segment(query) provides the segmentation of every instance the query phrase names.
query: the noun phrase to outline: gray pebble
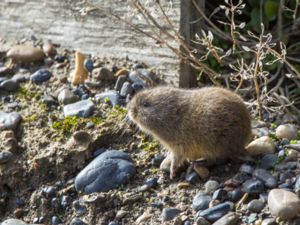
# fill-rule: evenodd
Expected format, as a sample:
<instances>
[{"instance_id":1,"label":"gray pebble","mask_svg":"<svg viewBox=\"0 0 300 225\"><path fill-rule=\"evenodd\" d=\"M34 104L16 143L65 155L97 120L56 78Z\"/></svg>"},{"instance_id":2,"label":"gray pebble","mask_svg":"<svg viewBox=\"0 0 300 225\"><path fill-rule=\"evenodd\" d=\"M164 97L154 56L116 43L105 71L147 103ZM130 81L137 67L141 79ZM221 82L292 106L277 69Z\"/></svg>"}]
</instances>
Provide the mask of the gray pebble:
<instances>
[{"instance_id":1,"label":"gray pebble","mask_svg":"<svg viewBox=\"0 0 300 225\"><path fill-rule=\"evenodd\" d=\"M75 217L75 219L74 217L70 223L70 225L88 225L80 219Z\"/></svg>"},{"instance_id":2,"label":"gray pebble","mask_svg":"<svg viewBox=\"0 0 300 225\"><path fill-rule=\"evenodd\" d=\"M108 101L110 102L112 106L118 105L122 105L121 97L117 91L109 91L95 95L95 98L98 99L102 100L103 101Z\"/></svg>"},{"instance_id":3,"label":"gray pebble","mask_svg":"<svg viewBox=\"0 0 300 225\"><path fill-rule=\"evenodd\" d=\"M210 222L214 222L216 221L233 209L233 205L235 205L231 202L227 202L220 204L207 209L203 211L199 211L196 215L196 219L198 217L203 217Z\"/></svg>"},{"instance_id":4,"label":"gray pebble","mask_svg":"<svg viewBox=\"0 0 300 225\"><path fill-rule=\"evenodd\" d=\"M104 192L115 188L119 186L128 182L135 174L135 168L130 157L127 153L115 150L111 150L103 153L97 157L80 172L77 176L75 180L75 187L77 191L82 191L88 194L95 192Z\"/></svg>"},{"instance_id":5,"label":"gray pebble","mask_svg":"<svg viewBox=\"0 0 300 225\"><path fill-rule=\"evenodd\" d=\"M30 76L30 80L35 83L38 84L40 84L44 82L49 80L50 79L52 75L50 71L46 69L40 69L34 73Z\"/></svg>"},{"instance_id":6,"label":"gray pebble","mask_svg":"<svg viewBox=\"0 0 300 225\"><path fill-rule=\"evenodd\" d=\"M209 194L213 193L215 191L219 188L219 184L218 182L213 180L210 180L206 182L205 185L205 192Z\"/></svg>"},{"instance_id":7,"label":"gray pebble","mask_svg":"<svg viewBox=\"0 0 300 225\"><path fill-rule=\"evenodd\" d=\"M229 213L225 215L215 222L214 221L213 225L235 225L239 224L240 220L238 215L237 214L233 212L229 212Z\"/></svg>"},{"instance_id":8,"label":"gray pebble","mask_svg":"<svg viewBox=\"0 0 300 225\"><path fill-rule=\"evenodd\" d=\"M162 220L165 221L169 221L175 218L181 211L180 209L174 208L164 208L162 212Z\"/></svg>"},{"instance_id":9,"label":"gray pebble","mask_svg":"<svg viewBox=\"0 0 300 225\"><path fill-rule=\"evenodd\" d=\"M264 156L263 155L263 159L262 157L260 164L260 167L266 169L270 169L274 167L278 161L278 156L275 154L268 154Z\"/></svg>"},{"instance_id":10,"label":"gray pebble","mask_svg":"<svg viewBox=\"0 0 300 225\"><path fill-rule=\"evenodd\" d=\"M209 223L206 219L202 217L198 217L196 220L196 225L211 225L211 223Z\"/></svg>"},{"instance_id":11,"label":"gray pebble","mask_svg":"<svg viewBox=\"0 0 300 225\"><path fill-rule=\"evenodd\" d=\"M127 76L123 75L122 75L120 76L119 76L117 80L114 88L116 91L120 91L123 85L126 81L127 80Z\"/></svg>"},{"instance_id":12,"label":"gray pebble","mask_svg":"<svg viewBox=\"0 0 300 225\"><path fill-rule=\"evenodd\" d=\"M209 204L212 199L213 198L209 195L203 192L198 192L200 193L197 193L193 200L192 206L195 211L204 210L208 208L209 206Z\"/></svg>"},{"instance_id":13,"label":"gray pebble","mask_svg":"<svg viewBox=\"0 0 300 225\"><path fill-rule=\"evenodd\" d=\"M84 60L84 65L85 67L88 72L92 72L94 68L93 63L93 61L89 58L88 58Z\"/></svg>"},{"instance_id":14,"label":"gray pebble","mask_svg":"<svg viewBox=\"0 0 300 225\"><path fill-rule=\"evenodd\" d=\"M3 124L6 129L15 129L18 125L22 118L20 114L16 112L6 113L2 111L0 111L0 124Z\"/></svg>"},{"instance_id":15,"label":"gray pebble","mask_svg":"<svg viewBox=\"0 0 300 225\"><path fill-rule=\"evenodd\" d=\"M122 97L126 97L128 95L132 95L133 91L133 89L130 83L129 82L125 82L122 86L121 90L120 91L120 96Z\"/></svg>"},{"instance_id":16,"label":"gray pebble","mask_svg":"<svg viewBox=\"0 0 300 225\"><path fill-rule=\"evenodd\" d=\"M73 116L88 117L92 115L94 108L94 104L92 101L88 100L81 100L81 101L74 103L66 105L65 105L63 109L65 117L66 116Z\"/></svg>"},{"instance_id":17,"label":"gray pebble","mask_svg":"<svg viewBox=\"0 0 300 225\"><path fill-rule=\"evenodd\" d=\"M264 183L266 187L270 188L274 188L277 187L277 181L267 170L263 169L255 169L254 174L253 172L253 176L259 179Z\"/></svg>"},{"instance_id":18,"label":"gray pebble","mask_svg":"<svg viewBox=\"0 0 300 225\"><path fill-rule=\"evenodd\" d=\"M0 84L0 88L1 88L6 91L13 92L17 91L18 90L20 86L19 87L19 83L14 80L10 79L4 81Z\"/></svg>"},{"instance_id":19,"label":"gray pebble","mask_svg":"<svg viewBox=\"0 0 300 225\"><path fill-rule=\"evenodd\" d=\"M252 175L252 174L254 170L255 169L251 166L247 164L242 164L239 170L242 174L243 173L247 174Z\"/></svg>"},{"instance_id":20,"label":"gray pebble","mask_svg":"<svg viewBox=\"0 0 300 225\"><path fill-rule=\"evenodd\" d=\"M264 185L262 181L253 179L251 179L247 180L244 184L243 182L242 188L242 191L250 194L258 194L263 192L264 190Z\"/></svg>"},{"instance_id":21,"label":"gray pebble","mask_svg":"<svg viewBox=\"0 0 300 225\"><path fill-rule=\"evenodd\" d=\"M79 96L76 95L71 91L67 89L64 89L59 93L57 98L59 103L65 105L73 103L79 100Z\"/></svg>"},{"instance_id":22,"label":"gray pebble","mask_svg":"<svg viewBox=\"0 0 300 225\"><path fill-rule=\"evenodd\" d=\"M274 218L267 218L263 220L261 225L278 225L278 224Z\"/></svg>"},{"instance_id":23,"label":"gray pebble","mask_svg":"<svg viewBox=\"0 0 300 225\"><path fill-rule=\"evenodd\" d=\"M3 225L30 225L20 220L16 219L8 219L4 221L0 224Z\"/></svg>"},{"instance_id":24,"label":"gray pebble","mask_svg":"<svg viewBox=\"0 0 300 225\"><path fill-rule=\"evenodd\" d=\"M222 189L220 189L216 190L213 194L212 199L215 200L220 200L218 201L222 202L228 199L228 194L226 190Z\"/></svg>"},{"instance_id":25,"label":"gray pebble","mask_svg":"<svg viewBox=\"0 0 300 225\"><path fill-rule=\"evenodd\" d=\"M247 206L248 210L255 213L260 213L261 211L264 207L264 203L263 201L258 199L253 199L255 200L250 201Z\"/></svg>"}]
</instances>

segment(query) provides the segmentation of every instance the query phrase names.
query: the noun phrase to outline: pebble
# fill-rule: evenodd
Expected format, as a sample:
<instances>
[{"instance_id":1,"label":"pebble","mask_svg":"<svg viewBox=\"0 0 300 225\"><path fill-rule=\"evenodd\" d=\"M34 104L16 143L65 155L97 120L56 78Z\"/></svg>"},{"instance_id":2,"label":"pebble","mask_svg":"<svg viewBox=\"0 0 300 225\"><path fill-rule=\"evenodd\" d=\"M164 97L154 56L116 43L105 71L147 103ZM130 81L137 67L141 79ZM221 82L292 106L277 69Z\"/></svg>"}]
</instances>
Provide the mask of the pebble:
<instances>
[{"instance_id":1,"label":"pebble","mask_svg":"<svg viewBox=\"0 0 300 225\"><path fill-rule=\"evenodd\" d=\"M0 77L0 84L4 81L9 79L6 77Z\"/></svg>"},{"instance_id":2,"label":"pebble","mask_svg":"<svg viewBox=\"0 0 300 225\"><path fill-rule=\"evenodd\" d=\"M254 179L250 179L248 180L244 183L243 183L242 187L242 191L246 193L253 194L258 194L263 192L264 190L264 185L262 181Z\"/></svg>"},{"instance_id":3,"label":"pebble","mask_svg":"<svg viewBox=\"0 0 300 225\"><path fill-rule=\"evenodd\" d=\"M228 195L227 191L221 188L217 190L213 193L212 199L215 200L220 200L218 201L222 202L228 199Z\"/></svg>"},{"instance_id":4,"label":"pebble","mask_svg":"<svg viewBox=\"0 0 300 225\"><path fill-rule=\"evenodd\" d=\"M75 187L77 191L82 191L87 194L95 192L104 192L115 188L121 185L129 182L131 178L135 175L135 168L130 157L127 153L115 150L111 150L103 153L97 157L89 164L76 176L75 181Z\"/></svg>"},{"instance_id":5,"label":"pebble","mask_svg":"<svg viewBox=\"0 0 300 225\"><path fill-rule=\"evenodd\" d=\"M112 81L116 79L116 76L114 76L114 73L108 69L104 67L99 67L101 68L97 68L93 70L92 77L96 79L97 80Z\"/></svg>"},{"instance_id":6,"label":"pebble","mask_svg":"<svg viewBox=\"0 0 300 225\"><path fill-rule=\"evenodd\" d=\"M56 216L52 216L51 221L51 225L57 225L61 223L61 220Z\"/></svg>"},{"instance_id":7,"label":"pebble","mask_svg":"<svg viewBox=\"0 0 300 225\"><path fill-rule=\"evenodd\" d=\"M160 167L160 165L164 159L166 157L161 154L155 154L152 160L151 159L151 164L156 167Z\"/></svg>"},{"instance_id":8,"label":"pebble","mask_svg":"<svg viewBox=\"0 0 300 225\"><path fill-rule=\"evenodd\" d=\"M93 59L87 58L89 59L85 59L84 62L85 69L89 72L92 72L94 68L93 64L94 64L92 60Z\"/></svg>"},{"instance_id":9,"label":"pebble","mask_svg":"<svg viewBox=\"0 0 300 225\"><path fill-rule=\"evenodd\" d=\"M118 76L116 77L124 75L127 76L129 75L129 71L125 68L119 69L119 70L115 67L113 67L113 72L114 70L116 74L114 75Z\"/></svg>"},{"instance_id":10,"label":"pebble","mask_svg":"<svg viewBox=\"0 0 300 225\"><path fill-rule=\"evenodd\" d=\"M55 197L57 191L55 187L53 186L46 186L48 187L44 187L42 190L42 194L47 198Z\"/></svg>"},{"instance_id":11,"label":"pebble","mask_svg":"<svg viewBox=\"0 0 300 225\"><path fill-rule=\"evenodd\" d=\"M116 82L115 85L114 89L119 92L121 89L123 85L126 81L127 80L127 76L123 75L122 75L118 77Z\"/></svg>"},{"instance_id":12,"label":"pebble","mask_svg":"<svg viewBox=\"0 0 300 225\"><path fill-rule=\"evenodd\" d=\"M185 175L185 180L190 183L193 184L195 184L199 182L199 177L197 173L196 172L192 172L190 173Z\"/></svg>"},{"instance_id":13,"label":"pebble","mask_svg":"<svg viewBox=\"0 0 300 225\"><path fill-rule=\"evenodd\" d=\"M247 209L252 212L256 213L260 213L261 211L264 207L264 203L263 201L258 199L253 199L255 200L250 201L247 206Z\"/></svg>"},{"instance_id":14,"label":"pebble","mask_svg":"<svg viewBox=\"0 0 300 225\"><path fill-rule=\"evenodd\" d=\"M219 183L217 181L213 180L210 180L206 182L204 186L205 186L205 192L209 194L211 194L219 188Z\"/></svg>"},{"instance_id":15,"label":"pebble","mask_svg":"<svg viewBox=\"0 0 300 225\"><path fill-rule=\"evenodd\" d=\"M72 203L72 199L71 197L67 195L64 195L61 197L60 204L63 209L67 209L71 204Z\"/></svg>"},{"instance_id":16,"label":"pebble","mask_svg":"<svg viewBox=\"0 0 300 225\"><path fill-rule=\"evenodd\" d=\"M150 178L145 181L145 185L146 185L151 188L154 188L158 186L158 180L155 176L155 178Z\"/></svg>"},{"instance_id":17,"label":"pebble","mask_svg":"<svg viewBox=\"0 0 300 225\"><path fill-rule=\"evenodd\" d=\"M99 99L103 101L107 101L108 100L111 104L113 106L118 105L122 105L121 97L120 96L118 92L116 91L106 91L108 92L99 93L101 94L96 94L95 97L97 99Z\"/></svg>"},{"instance_id":18,"label":"pebble","mask_svg":"<svg viewBox=\"0 0 300 225\"><path fill-rule=\"evenodd\" d=\"M203 211L199 211L196 215L196 218L200 216L201 217L203 217L210 222L214 222L216 221L225 215L230 211L233 209L233 203L231 202L227 202L220 204L207 209Z\"/></svg>"},{"instance_id":19,"label":"pebble","mask_svg":"<svg viewBox=\"0 0 300 225\"><path fill-rule=\"evenodd\" d=\"M284 162L279 164L275 166L275 169L279 171L291 171L296 169L298 165L298 163L296 162L290 161L292 162Z\"/></svg>"},{"instance_id":20,"label":"pebble","mask_svg":"<svg viewBox=\"0 0 300 225\"><path fill-rule=\"evenodd\" d=\"M76 200L72 203L74 210L75 208L76 215L79 216L83 216L87 211L87 209L85 205L81 204L82 203L78 200Z\"/></svg>"},{"instance_id":21,"label":"pebble","mask_svg":"<svg viewBox=\"0 0 300 225\"><path fill-rule=\"evenodd\" d=\"M0 152L0 164L3 164L9 162L12 158L14 156L13 153L9 152L11 151L4 151L6 150Z\"/></svg>"},{"instance_id":22,"label":"pebble","mask_svg":"<svg viewBox=\"0 0 300 225\"><path fill-rule=\"evenodd\" d=\"M107 224L109 225L120 225L118 222L112 221Z\"/></svg>"},{"instance_id":23,"label":"pebble","mask_svg":"<svg viewBox=\"0 0 300 225\"><path fill-rule=\"evenodd\" d=\"M45 56L43 51L39 48L28 45L17 45L13 47L7 52L7 57L12 59L13 61L20 62L32 62L41 61L43 60Z\"/></svg>"},{"instance_id":24,"label":"pebble","mask_svg":"<svg viewBox=\"0 0 300 225\"><path fill-rule=\"evenodd\" d=\"M296 126L292 124L285 124L278 126L276 129L275 133L278 138L284 138L290 140L296 139L297 137L297 135L298 131Z\"/></svg>"},{"instance_id":25,"label":"pebble","mask_svg":"<svg viewBox=\"0 0 300 225\"><path fill-rule=\"evenodd\" d=\"M146 88L150 86L148 85L147 82L148 79L146 78L140 73L136 71L133 71L129 73L129 80L133 83L137 84L143 87L144 88Z\"/></svg>"},{"instance_id":26,"label":"pebble","mask_svg":"<svg viewBox=\"0 0 300 225\"><path fill-rule=\"evenodd\" d=\"M260 167L264 169L270 169L272 168L277 164L278 160L278 156L275 154L267 154L263 156L260 163Z\"/></svg>"},{"instance_id":27,"label":"pebble","mask_svg":"<svg viewBox=\"0 0 300 225\"><path fill-rule=\"evenodd\" d=\"M231 201L236 202L240 200L244 194L244 192L240 189L242 188L237 188L232 191L228 193L228 196Z\"/></svg>"},{"instance_id":28,"label":"pebble","mask_svg":"<svg viewBox=\"0 0 300 225\"><path fill-rule=\"evenodd\" d=\"M208 208L209 206L210 201L211 203L212 198L211 196L203 192L198 192L200 193L197 193L193 200L192 207L195 211L204 210Z\"/></svg>"},{"instance_id":29,"label":"pebble","mask_svg":"<svg viewBox=\"0 0 300 225\"><path fill-rule=\"evenodd\" d=\"M242 174L243 173L247 174L252 175L252 174L254 170L255 169L251 166L247 164L242 164L239 170Z\"/></svg>"},{"instance_id":30,"label":"pebble","mask_svg":"<svg viewBox=\"0 0 300 225\"><path fill-rule=\"evenodd\" d=\"M284 220L289 220L295 218L300 212L300 201L297 195L292 192L281 189L274 189L269 192L268 200L268 204L270 211L273 216L279 217Z\"/></svg>"},{"instance_id":31,"label":"pebble","mask_svg":"<svg viewBox=\"0 0 300 225\"><path fill-rule=\"evenodd\" d=\"M8 219L4 221L0 224L3 225L30 225L20 220L16 219Z\"/></svg>"},{"instance_id":32,"label":"pebble","mask_svg":"<svg viewBox=\"0 0 300 225\"><path fill-rule=\"evenodd\" d=\"M202 217L198 217L196 220L196 225L211 225L211 223L209 223L206 219Z\"/></svg>"},{"instance_id":33,"label":"pebble","mask_svg":"<svg viewBox=\"0 0 300 225\"><path fill-rule=\"evenodd\" d=\"M50 79L52 75L50 71L46 69L40 69L38 70L30 76L30 80L35 83L38 84L40 84L44 82L49 80Z\"/></svg>"},{"instance_id":34,"label":"pebble","mask_svg":"<svg viewBox=\"0 0 300 225\"><path fill-rule=\"evenodd\" d=\"M235 225L239 224L240 220L238 215L237 214L233 212L229 212L229 213L225 215L212 224L213 225Z\"/></svg>"},{"instance_id":35,"label":"pebble","mask_svg":"<svg viewBox=\"0 0 300 225\"><path fill-rule=\"evenodd\" d=\"M144 87L138 83L133 83L132 85L132 89L133 88L135 92L142 91L140 90L144 89Z\"/></svg>"},{"instance_id":36,"label":"pebble","mask_svg":"<svg viewBox=\"0 0 300 225\"><path fill-rule=\"evenodd\" d=\"M164 208L161 215L162 216L162 220L165 221L169 221L173 219L179 214L181 213L181 210L176 208Z\"/></svg>"},{"instance_id":37,"label":"pebble","mask_svg":"<svg viewBox=\"0 0 300 225\"><path fill-rule=\"evenodd\" d=\"M25 82L29 80L29 77L24 75L25 74L15 74L11 79L19 83L21 83Z\"/></svg>"},{"instance_id":38,"label":"pebble","mask_svg":"<svg viewBox=\"0 0 300 225\"><path fill-rule=\"evenodd\" d=\"M67 89L63 89L59 94L57 98L59 103L65 105L73 103L79 100L79 97L76 95L71 91Z\"/></svg>"},{"instance_id":39,"label":"pebble","mask_svg":"<svg viewBox=\"0 0 300 225\"><path fill-rule=\"evenodd\" d=\"M2 111L0 111L0 124L3 124L6 129L15 129L18 125L22 118L20 114L17 112L6 113Z\"/></svg>"},{"instance_id":40,"label":"pebble","mask_svg":"<svg viewBox=\"0 0 300 225\"><path fill-rule=\"evenodd\" d=\"M62 55L56 55L54 59L55 61L59 63L63 63L66 59L66 57Z\"/></svg>"},{"instance_id":41,"label":"pebble","mask_svg":"<svg viewBox=\"0 0 300 225\"><path fill-rule=\"evenodd\" d=\"M88 117L92 115L94 108L94 104L92 101L88 100L83 100L70 104L66 105L63 107L63 111L65 116L73 116Z\"/></svg>"},{"instance_id":42,"label":"pebble","mask_svg":"<svg viewBox=\"0 0 300 225\"><path fill-rule=\"evenodd\" d=\"M14 80L10 79L4 81L0 84L0 88L1 88L6 91L10 92L14 92L18 90L19 88L19 83Z\"/></svg>"},{"instance_id":43,"label":"pebble","mask_svg":"<svg viewBox=\"0 0 300 225\"><path fill-rule=\"evenodd\" d=\"M274 141L268 136L265 136L258 138L251 142L250 143L246 148L247 152L251 155L253 156L260 155L271 154L275 152L276 147Z\"/></svg>"},{"instance_id":44,"label":"pebble","mask_svg":"<svg viewBox=\"0 0 300 225\"><path fill-rule=\"evenodd\" d=\"M125 82L122 86L121 90L120 91L120 96L125 97L128 95L132 95L133 91L133 89L130 83L129 82Z\"/></svg>"},{"instance_id":45,"label":"pebble","mask_svg":"<svg viewBox=\"0 0 300 225\"><path fill-rule=\"evenodd\" d=\"M71 77L71 81L72 85L76 86L84 83L84 81L88 79L88 71L85 69L84 64L85 57L82 53L77 51L76 53L75 51L75 70L72 72Z\"/></svg>"},{"instance_id":46,"label":"pebble","mask_svg":"<svg viewBox=\"0 0 300 225\"><path fill-rule=\"evenodd\" d=\"M76 217L75 218L74 217L70 223L70 225L88 225L80 219Z\"/></svg>"},{"instance_id":47,"label":"pebble","mask_svg":"<svg viewBox=\"0 0 300 225\"><path fill-rule=\"evenodd\" d=\"M277 181L267 170L263 169L256 169L253 174L253 176L257 178L262 181L265 185L265 186L269 188L273 188L277 187Z\"/></svg>"}]
</instances>

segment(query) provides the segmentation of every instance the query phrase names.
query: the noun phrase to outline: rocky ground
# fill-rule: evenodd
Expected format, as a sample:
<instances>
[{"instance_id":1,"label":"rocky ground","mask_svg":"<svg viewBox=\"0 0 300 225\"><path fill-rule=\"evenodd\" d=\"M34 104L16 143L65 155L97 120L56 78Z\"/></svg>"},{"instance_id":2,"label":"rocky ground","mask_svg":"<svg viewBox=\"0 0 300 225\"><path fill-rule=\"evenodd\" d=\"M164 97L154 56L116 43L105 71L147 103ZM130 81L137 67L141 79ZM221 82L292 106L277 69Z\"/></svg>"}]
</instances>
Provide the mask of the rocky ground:
<instances>
[{"instance_id":1,"label":"rocky ground","mask_svg":"<svg viewBox=\"0 0 300 225\"><path fill-rule=\"evenodd\" d=\"M43 45L42 49L28 44L11 46L9 51L0 52L0 175L0 218L3 225L50 224L92 225L97 224L109 225L126 224L173 224L224 225L247 224L263 225L286 224L299 224L300 202L299 153L300 147L297 116L290 114L279 115L264 122L253 121L254 139L246 149L255 157L255 161L242 163L232 162L210 168L210 173L193 165L174 180L159 169L165 153L159 144L141 132L129 122L126 116L126 104L135 93L144 88L150 87L162 82L161 77L142 63L132 62L128 59L105 59L73 52L51 43L37 43Z\"/></svg>"}]
</instances>

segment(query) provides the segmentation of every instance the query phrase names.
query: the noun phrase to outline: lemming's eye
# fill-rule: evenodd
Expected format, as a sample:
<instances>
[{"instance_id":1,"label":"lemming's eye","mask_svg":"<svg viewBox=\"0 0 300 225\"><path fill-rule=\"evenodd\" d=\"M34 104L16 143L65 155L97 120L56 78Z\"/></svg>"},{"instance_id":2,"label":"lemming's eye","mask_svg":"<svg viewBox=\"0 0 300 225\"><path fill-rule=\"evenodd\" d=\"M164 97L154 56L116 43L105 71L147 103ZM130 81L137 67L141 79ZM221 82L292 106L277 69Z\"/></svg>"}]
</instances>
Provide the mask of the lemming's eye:
<instances>
[{"instance_id":1,"label":"lemming's eye","mask_svg":"<svg viewBox=\"0 0 300 225\"><path fill-rule=\"evenodd\" d=\"M149 107L150 105L151 104L147 101L146 101L142 103L144 107Z\"/></svg>"}]
</instances>

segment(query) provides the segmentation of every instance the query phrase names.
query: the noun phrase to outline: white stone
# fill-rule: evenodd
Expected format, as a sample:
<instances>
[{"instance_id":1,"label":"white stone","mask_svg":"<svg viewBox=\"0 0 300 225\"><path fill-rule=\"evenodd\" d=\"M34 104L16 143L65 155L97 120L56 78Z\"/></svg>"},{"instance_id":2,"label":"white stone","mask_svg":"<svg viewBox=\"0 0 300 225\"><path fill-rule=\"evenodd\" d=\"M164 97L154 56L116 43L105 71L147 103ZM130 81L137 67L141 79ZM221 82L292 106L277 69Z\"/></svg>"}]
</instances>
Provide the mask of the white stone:
<instances>
[{"instance_id":1,"label":"white stone","mask_svg":"<svg viewBox=\"0 0 300 225\"><path fill-rule=\"evenodd\" d=\"M254 156L258 155L271 154L275 152L275 144L273 140L268 136L264 136L259 138L258 138L253 141L246 147L246 151L251 155Z\"/></svg>"}]
</instances>

